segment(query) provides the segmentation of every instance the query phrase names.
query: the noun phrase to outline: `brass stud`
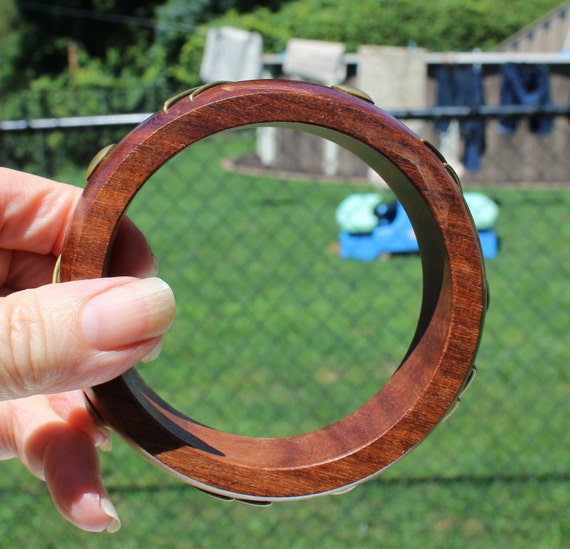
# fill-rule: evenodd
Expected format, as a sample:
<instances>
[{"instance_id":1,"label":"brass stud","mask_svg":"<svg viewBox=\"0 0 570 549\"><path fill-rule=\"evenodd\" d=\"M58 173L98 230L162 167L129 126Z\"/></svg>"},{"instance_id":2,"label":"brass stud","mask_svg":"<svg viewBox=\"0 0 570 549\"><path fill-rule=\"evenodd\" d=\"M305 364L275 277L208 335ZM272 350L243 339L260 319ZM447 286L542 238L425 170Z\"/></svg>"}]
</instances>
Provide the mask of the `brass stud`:
<instances>
[{"instance_id":1,"label":"brass stud","mask_svg":"<svg viewBox=\"0 0 570 549\"><path fill-rule=\"evenodd\" d=\"M344 486L331 492L331 495L337 496L345 494L355 489L358 483L354 483L347 486Z\"/></svg>"},{"instance_id":2,"label":"brass stud","mask_svg":"<svg viewBox=\"0 0 570 549\"><path fill-rule=\"evenodd\" d=\"M469 388L477 374L477 368L475 364L473 364L462 387L459 392L459 396L462 397L466 390Z\"/></svg>"},{"instance_id":3,"label":"brass stud","mask_svg":"<svg viewBox=\"0 0 570 549\"><path fill-rule=\"evenodd\" d=\"M239 499L235 499L235 501L241 503L252 506L264 507L273 505L271 501L263 501L251 500Z\"/></svg>"},{"instance_id":4,"label":"brass stud","mask_svg":"<svg viewBox=\"0 0 570 549\"><path fill-rule=\"evenodd\" d=\"M460 403L460 399L458 398L450 407L442 419L441 422L445 421L455 413L458 408Z\"/></svg>"},{"instance_id":5,"label":"brass stud","mask_svg":"<svg viewBox=\"0 0 570 549\"><path fill-rule=\"evenodd\" d=\"M456 171L455 170L449 163L445 162L444 166L450 175L451 175L459 189L462 190L462 184L460 179Z\"/></svg>"},{"instance_id":6,"label":"brass stud","mask_svg":"<svg viewBox=\"0 0 570 549\"><path fill-rule=\"evenodd\" d=\"M52 278L52 283L56 284L60 282L60 276L61 258L61 254L57 259L54 268Z\"/></svg>"},{"instance_id":7,"label":"brass stud","mask_svg":"<svg viewBox=\"0 0 570 549\"><path fill-rule=\"evenodd\" d=\"M196 87L189 89L182 92L166 100L163 105L163 110L166 114L172 105L173 105L181 99L185 97L190 95L196 88Z\"/></svg>"},{"instance_id":8,"label":"brass stud","mask_svg":"<svg viewBox=\"0 0 570 549\"><path fill-rule=\"evenodd\" d=\"M448 163L446 159L443 155L432 143L425 139L421 139L422 142L437 156L444 166L455 182L459 189L462 189L462 185L459 177L457 173L453 167Z\"/></svg>"},{"instance_id":9,"label":"brass stud","mask_svg":"<svg viewBox=\"0 0 570 549\"><path fill-rule=\"evenodd\" d=\"M170 108L176 103L185 97L189 97L190 101L193 101L197 95L211 88L229 82L227 81L216 81L193 87L184 91L168 99L164 103L163 110L166 114Z\"/></svg>"},{"instance_id":10,"label":"brass stud","mask_svg":"<svg viewBox=\"0 0 570 549\"><path fill-rule=\"evenodd\" d=\"M448 165L447 161L446 159L438 149L430 142L426 139L421 139L422 142L435 154L444 165Z\"/></svg>"},{"instance_id":11,"label":"brass stud","mask_svg":"<svg viewBox=\"0 0 570 549\"><path fill-rule=\"evenodd\" d=\"M270 501L263 501L249 500L230 497L215 493L202 488L196 488L200 491L210 496L224 501L244 503L245 504L255 506L269 506L273 503Z\"/></svg>"},{"instance_id":12,"label":"brass stud","mask_svg":"<svg viewBox=\"0 0 570 549\"><path fill-rule=\"evenodd\" d=\"M99 165L115 146L115 144L110 144L102 149L94 156L89 165L86 172L86 177L88 181L95 170Z\"/></svg>"},{"instance_id":13,"label":"brass stud","mask_svg":"<svg viewBox=\"0 0 570 549\"><path fill-rule=\"evenodd\" d=\"M347 94L356 97L374 105L374 100L365 92L359 89L350 86L339 84L341 85L334 85L330 88Z\"/></svg>"},{"instance_id":14,"label":"brass stud","mask_svg":"<svg viewBox=\"0 0 570 549\"><path fill-rule=\"evenodd\" d=\"M228 81L214 81L197 87L193 90L189 96L189 98L192 102L194 100L196 96L205 91L209 89L223 84L228 83Z\"/></svg>"},{"instance_id":15,"label":"brass stud","mask_svg":"<svg viewBox=\"0 0 570 549\"><path fill-rule=\"evenodd\" d=\"M442 419L442 422L448 419L458 408L461 401L461 398L465 392L469 387L473 381L477 373L477 367L473 364L467 376L465 381L458 394L458 396L454 403L452 404Z\"/></svg>"},{"instance_id":16,"label":"brass stud","mask_svg":"<svg viewBox=\"0 0 570 549\"><path fill-rule=\"evenodd\" d=\"M232 497L224 496L207 490L202 488L197 488L199 491L210 496L220 500L227 501L234 501L236 500Z\"/></svg>"}]
</instances>

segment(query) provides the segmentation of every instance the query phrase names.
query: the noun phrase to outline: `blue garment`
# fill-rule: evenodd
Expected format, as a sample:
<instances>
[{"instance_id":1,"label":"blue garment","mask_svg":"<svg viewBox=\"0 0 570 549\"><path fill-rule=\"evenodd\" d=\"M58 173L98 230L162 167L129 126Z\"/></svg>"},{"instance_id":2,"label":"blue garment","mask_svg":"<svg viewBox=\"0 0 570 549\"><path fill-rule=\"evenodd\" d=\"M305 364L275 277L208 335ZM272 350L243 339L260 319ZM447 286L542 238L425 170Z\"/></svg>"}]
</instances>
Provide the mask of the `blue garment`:
<instances>
[{"instance_id":1,"label":"blue garment","mask_svg":"<svg viewBox=\"0 0 570 549\"><path fill-rule=\"evenodd\" d=\"M460 66L440 65L436 67L437 93L437 106L446 107L444 106L478 107L484 105L484 97L482 71L479 66ZM485 125L482 118L464 118L460 122L460 134L463 140L464 146L462 162L469 171L477 172L481 170L480 158L485 150ZM439 120L434 124L439 131L446 131L449 124L448 120Z\"/></svg>"},{"instance_id":2,"label":"blue garment","mask_svg":"<svg viewBox=\"0 0 570 549\"><path fill-rule=\"evenodd\" d=\"M551 102L549 76L549 70L547 66L542 64L518 64L508 63L501 66L501 72L502 80L500 93L501 105L506 106L520 105L537 106L548 106ZM544 135L552 131L554 120L550 117L532 116L529 121L530 132L540 135ZM518 124L518 118L500 118L499 125L499 132L505 134L513 134Z\"/></svg>"}]
</instances>

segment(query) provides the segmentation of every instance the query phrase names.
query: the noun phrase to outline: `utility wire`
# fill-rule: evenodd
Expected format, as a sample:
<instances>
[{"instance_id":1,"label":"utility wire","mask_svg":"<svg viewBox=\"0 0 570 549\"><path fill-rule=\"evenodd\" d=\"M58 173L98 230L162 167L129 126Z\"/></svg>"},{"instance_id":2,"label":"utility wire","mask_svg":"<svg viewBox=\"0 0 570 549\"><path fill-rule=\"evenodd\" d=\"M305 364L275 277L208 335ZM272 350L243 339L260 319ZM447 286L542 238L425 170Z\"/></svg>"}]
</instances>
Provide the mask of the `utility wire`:
<instances>
[{"instance_id":1,"label":"utility wire","mask_svg":"<svg viewBox=\"0 0 570 549\"><path fill-rule=\"evenodd\" d=\"M79 19L96 20L116 24L130 25L154 29L164 29L191 32L195 31L195 26L183 23L163 21L156 21L153 19L118 14L97 12L79 8L74 8L62 6L41 4L34 2L22 2L18 1L17 4L22 10L35 12L46 13L58 16Z\"/></svg>"}]
</instances>

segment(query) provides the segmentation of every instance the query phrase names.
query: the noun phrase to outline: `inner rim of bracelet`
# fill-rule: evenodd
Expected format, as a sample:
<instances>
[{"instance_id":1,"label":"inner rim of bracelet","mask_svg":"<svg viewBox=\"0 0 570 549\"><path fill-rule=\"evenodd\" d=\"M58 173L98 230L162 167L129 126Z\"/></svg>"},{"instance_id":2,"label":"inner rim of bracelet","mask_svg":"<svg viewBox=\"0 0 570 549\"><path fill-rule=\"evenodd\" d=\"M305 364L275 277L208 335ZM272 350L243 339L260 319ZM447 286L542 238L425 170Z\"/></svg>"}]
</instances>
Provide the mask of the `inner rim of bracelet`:
<instances>
[{"instance_id":1,"label":"inner rim of bracelet","mask_svg":"<svg viewBox=\"0 0 570 549\"><path fill-rule=\"evenodd\" d=\"M417 235L422 263L423 283L422 304L416 331L409 348L401 363L405 362L423 336L438 304L440 292L444 277L445 249L437 224L424 201L410 179L384 155L365 144L347 135L325 128L308 124L274 123L248 125L248 127L284 127L298 129L332 141L352 152L379 174L389 185L391 189L404 206L409 215ZM139 402L151 416L173 434L190 446L196 446L196 438L188 433L188 426L200 425L171 406L147 386L141 376L134 370L123 376L128 386ZM254 440L262 440L255 438L228 434L228 436ZM297 435L293 437L283 437L283 439L301 437L306 435ZM422 238L429 231L430 239ZM424 146L418 140L418 146Z\"/></svg>"}]
</instances>

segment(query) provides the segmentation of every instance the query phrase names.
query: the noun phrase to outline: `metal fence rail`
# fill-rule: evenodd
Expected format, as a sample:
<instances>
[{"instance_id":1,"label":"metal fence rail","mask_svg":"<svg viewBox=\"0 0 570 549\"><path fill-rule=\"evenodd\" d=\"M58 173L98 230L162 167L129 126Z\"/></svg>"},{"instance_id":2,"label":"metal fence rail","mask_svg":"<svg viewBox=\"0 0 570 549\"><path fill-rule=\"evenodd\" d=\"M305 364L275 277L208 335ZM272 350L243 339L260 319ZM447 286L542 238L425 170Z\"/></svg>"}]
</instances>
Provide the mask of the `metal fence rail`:
<instances>
[{"instance_id":1,"label":"metal fence rail","mask_svg":"<svg viewBox=\"0 0 570 549\"><path fill-rule=\"evenodd\" d=\"M139 124L145 120L151 113L136 113L134 114L100 115L96 116L56 117L45 118L27 119L0 121L0 132L41 131L51 131L61 129L71 129L101 127L130 126Z\"/></svg>"},{"instance_id":2,"label":"metal fence rail","mask_svg":"<svg viewBox=\"0 0 570 549\"><path fill-rule=\"evenodd\" d=\"M447 135L453 131L441 132L441 124L457 121L455 141L451 146L453 150L450 163L461 164L462 148L467 147L466 134L475 131L480 132L479 156L482 164L474 170L467 161L468 171L462 174L464 179L482 185L494 185L514 182L567 184L566 163L560 161L569 144L570 104L505 106L488 105L472 107L441 107L394 109L387 111L393 116L409 124L412 129L438 146L451 141ZM126 130L144 121L151 113L137 113L85 116L26 118L0 121L0 161L4 164L28 170L40 165L47 175L55 172L70 163L80 165L86 162L99 143L119 140ZM533 120L552 120L552 127L549 131L537 134L532 131ZM508 121L511 127L507 133L501 128L503 121ZM296 163L294 158L288 158L285 150L285 165ZM63 137L70 132L79 134L77 139ZM468 124L474 122L481 125L479 130ZM27 135L26 139L20 139L21 132ZM310 155L310 150L303 154Z\"/></svg>"},{"instance_id":3,"label":"metal fence rail","mask_svg":"<svg viewBox=\"0 0 570 549\"><path fill-rule=\"evenodd\" d=\"M570 105L519 105L515 106L478 106L440 107L397 109L388 110L389 114L399 119L408 120L428 120L476 118L485 119L491 119L499 117L508 117L527 118L531 116L545 116L554 117L570 115ZM151 113L135 113L131 114L119 114L88 116L54 117L8 120L0 121L0 132L20 131L33 130L31 131L100 127L127 126L143 122Z\"/></svg>"}]
</instances>

